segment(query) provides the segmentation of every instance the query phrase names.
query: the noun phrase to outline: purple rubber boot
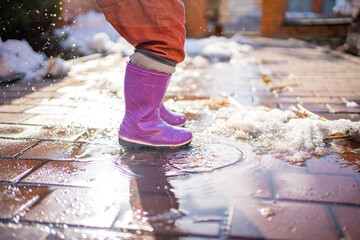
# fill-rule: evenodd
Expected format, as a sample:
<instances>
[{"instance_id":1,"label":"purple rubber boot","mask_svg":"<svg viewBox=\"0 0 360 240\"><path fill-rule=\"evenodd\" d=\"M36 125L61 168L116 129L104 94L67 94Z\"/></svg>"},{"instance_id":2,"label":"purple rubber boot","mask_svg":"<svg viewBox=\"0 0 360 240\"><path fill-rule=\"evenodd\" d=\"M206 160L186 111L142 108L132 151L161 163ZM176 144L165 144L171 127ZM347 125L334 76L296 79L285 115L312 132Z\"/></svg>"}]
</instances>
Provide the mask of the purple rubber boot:
<instances>
[{"instance_id":1,"label":"purple rubber boot","mask_svg":"<svg viewBox=\"0 0 360 240\"><path fill-rule=\"evenodd\" d=\"M162 103L159 110L160 112L160 117L166 122L171 125L181 127L185 125L186 121L187 120L185 115L181 113L178 113L170 111L167 109L165 107Z\"/></svg>"},{"instance_id":2,"label":"purple rubber boot","mask_svg":"<svg viewBox=\"0 0 360 240\"><path fill-rule=\"evenodd\" d=\"M119 140L120 144L129 145L133 144L157 147L175 147L185 145L193 140L191 131L178 127L172 126L161 119L159 111L171 76L171 74L162 73L140 67L129 62L126 69L124 89L125 95L125 115L119 130Z\"/></svg>"}]
</instances>

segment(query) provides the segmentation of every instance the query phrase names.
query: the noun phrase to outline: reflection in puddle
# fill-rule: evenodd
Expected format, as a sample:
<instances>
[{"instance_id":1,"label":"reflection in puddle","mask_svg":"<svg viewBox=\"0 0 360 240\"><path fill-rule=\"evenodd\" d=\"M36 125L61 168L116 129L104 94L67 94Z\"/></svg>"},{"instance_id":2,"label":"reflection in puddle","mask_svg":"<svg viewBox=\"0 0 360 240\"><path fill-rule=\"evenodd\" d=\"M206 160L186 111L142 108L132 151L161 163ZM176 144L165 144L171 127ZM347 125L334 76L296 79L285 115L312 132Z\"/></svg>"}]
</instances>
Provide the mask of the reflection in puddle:
<instances>
[{"instance_id":1,"label":"reflection in puddle","mask_svg":"<svg viewBox=\"0 0 360 240\"><path fill-rule=\"evenodd\" d=\"M218 137L211 135L200 134L193 138L192 144L187 148L182 148L163 150L156 150L142 149L130 150L128 149L124 150L124 155L121 156L117 165L121 169L127 172L131 172L137 176L140 174L133 172L134 167L152 166L163 169L164 173L167 177L173 177L188 174L193 174L210 172L227 167L235 165L243 161L243 151L225 139L219 140ZM141 175L143 177L149 176L150 172L146 172L145 175ZM152 174L153 176L157 176L156 174Z\"/></svg>"}]
</instances>

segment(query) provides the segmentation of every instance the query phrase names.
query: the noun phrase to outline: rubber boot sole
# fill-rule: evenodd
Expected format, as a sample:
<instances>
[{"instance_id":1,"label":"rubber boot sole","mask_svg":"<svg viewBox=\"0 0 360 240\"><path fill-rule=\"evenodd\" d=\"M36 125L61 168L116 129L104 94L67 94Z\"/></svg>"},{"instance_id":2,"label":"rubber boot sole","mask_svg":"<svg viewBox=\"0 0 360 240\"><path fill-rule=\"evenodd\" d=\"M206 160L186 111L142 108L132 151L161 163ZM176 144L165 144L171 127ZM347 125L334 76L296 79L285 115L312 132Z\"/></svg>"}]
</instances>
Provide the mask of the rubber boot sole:
<instances>
[{"instance_id":1,"label":"rubber boot sole","mask_svg":"<svg viewBox=\"0 0 360 240\"><path fill-rule=\"evenodd\" d=\"M153 149L171 149L185 147L185 148L189 146L192 140L192 139L187 142L177 145L154 145L147 143L142 142L129 139L123 137L119 137L118 140L119 144L125 148L130 149L148 148Z\"/></svg>"}]
</instances>

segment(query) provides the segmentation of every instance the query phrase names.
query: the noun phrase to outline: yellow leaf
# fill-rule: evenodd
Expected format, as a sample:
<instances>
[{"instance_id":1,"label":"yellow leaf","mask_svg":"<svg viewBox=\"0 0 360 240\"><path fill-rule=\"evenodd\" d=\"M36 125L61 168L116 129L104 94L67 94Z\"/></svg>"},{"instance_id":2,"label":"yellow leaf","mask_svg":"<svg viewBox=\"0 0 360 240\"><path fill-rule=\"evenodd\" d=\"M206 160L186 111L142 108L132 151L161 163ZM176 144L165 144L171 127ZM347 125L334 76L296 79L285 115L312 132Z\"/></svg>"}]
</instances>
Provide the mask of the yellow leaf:
<instances>
[{"instance_id":1,"label":"yellow leaf","mask_svg":"<svg viewBox=\"0 0 360 240\"><path fill-rule=\"evenodd\" d=\"M272 82L271 81L271 79L270 78L266 76L265 78L264 76L262 80L266 83Z\"/></svg>"}]
</instances>

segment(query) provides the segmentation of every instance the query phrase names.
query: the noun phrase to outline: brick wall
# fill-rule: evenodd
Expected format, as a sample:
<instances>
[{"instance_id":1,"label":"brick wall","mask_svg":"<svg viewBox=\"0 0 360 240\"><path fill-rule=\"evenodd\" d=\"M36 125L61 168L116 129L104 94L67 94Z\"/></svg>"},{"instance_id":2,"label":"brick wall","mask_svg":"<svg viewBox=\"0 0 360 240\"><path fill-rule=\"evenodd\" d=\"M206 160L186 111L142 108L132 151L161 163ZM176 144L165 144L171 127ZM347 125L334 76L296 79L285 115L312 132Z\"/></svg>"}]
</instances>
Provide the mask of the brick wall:
<instances>
[{"instance_id":1,"label":"brick wall","mask_svg":"<svg viewBox=\"0 0 360 240\"><path fill-rule=\"evenodd\" d=\"M282 35L283 27L284 16L286 9L285 0L263 0L262 3L262 10L261 31L261 35L264 36L269 36L269 37Z\"/></svg>"},{"instance_id":2,"label":"brick wall","mask_svg":"<svg viewBox=\"0 0 360 240\"><path fill-rule=\"evenodd\" d=\"M345 37L347 34L349 28L349 24L339 25L313 25L309 26L295 25L284 25L284 18L286 10L286 0L262 0L262 12L263 10L261 25L261 35L268 37L336 37Z\"/></svg>"},{"instance_id":3,"label":"brick wall","mask_svg":"<svg viewBox=\"0 0 360 240\"><path fill-rule=\"evenodd\" d=\"M190 37L200 38L208 35L207 26L207 15L208 1L206 0L186 0L182 1L184 2L186 10L185 23L186 21L186 28L187 36Z\"/></svg>"}]
</instances>

